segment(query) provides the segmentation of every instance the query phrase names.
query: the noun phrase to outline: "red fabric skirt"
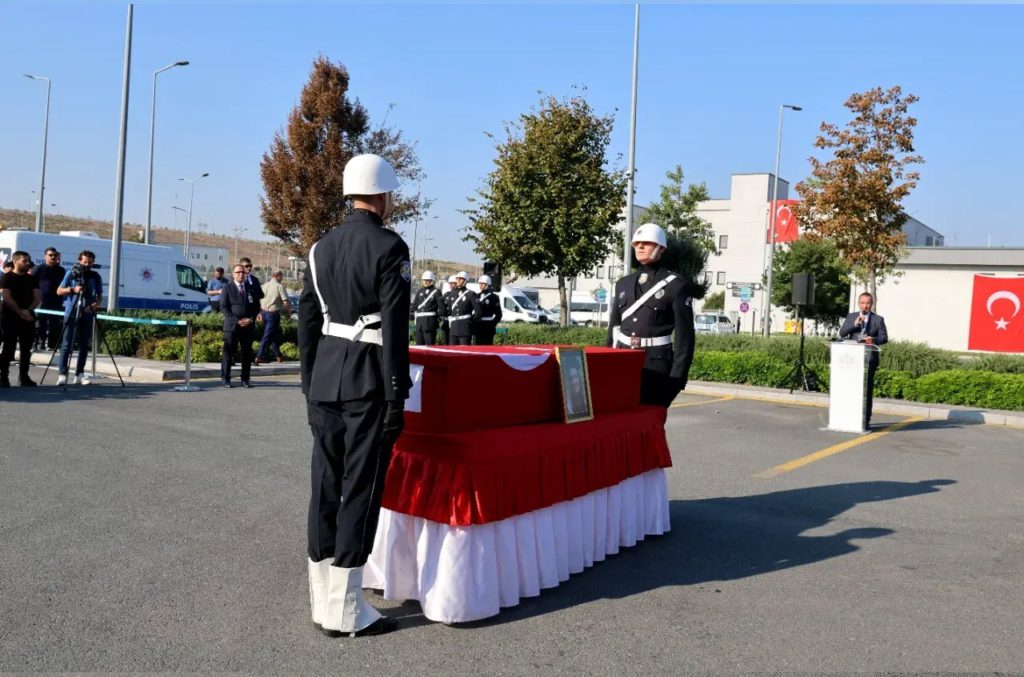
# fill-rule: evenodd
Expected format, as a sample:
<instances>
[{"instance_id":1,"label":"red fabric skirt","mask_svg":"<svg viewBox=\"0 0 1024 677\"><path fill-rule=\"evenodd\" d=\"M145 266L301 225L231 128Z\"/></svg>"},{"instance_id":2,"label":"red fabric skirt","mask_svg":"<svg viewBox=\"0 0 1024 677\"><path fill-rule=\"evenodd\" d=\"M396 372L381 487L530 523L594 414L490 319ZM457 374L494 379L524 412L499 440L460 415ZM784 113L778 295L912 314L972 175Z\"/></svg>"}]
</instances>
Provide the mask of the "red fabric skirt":
<instances>
[{"instance_id":1,"label":"red fabric skirt","mask_svg":"<svg viewBox=\"0 0 1024 677\"><path fill-rule=\"evenodd\" d=\"M664 428L666 409L644 406L599 416L590 421L568 425L561 422L442 434L430 434L405 431L396 445L390 463L383 498L384 508L454 526L479 524L500 520L571 500L648 471L672 466Z\"/></svg>"}]
</instances>

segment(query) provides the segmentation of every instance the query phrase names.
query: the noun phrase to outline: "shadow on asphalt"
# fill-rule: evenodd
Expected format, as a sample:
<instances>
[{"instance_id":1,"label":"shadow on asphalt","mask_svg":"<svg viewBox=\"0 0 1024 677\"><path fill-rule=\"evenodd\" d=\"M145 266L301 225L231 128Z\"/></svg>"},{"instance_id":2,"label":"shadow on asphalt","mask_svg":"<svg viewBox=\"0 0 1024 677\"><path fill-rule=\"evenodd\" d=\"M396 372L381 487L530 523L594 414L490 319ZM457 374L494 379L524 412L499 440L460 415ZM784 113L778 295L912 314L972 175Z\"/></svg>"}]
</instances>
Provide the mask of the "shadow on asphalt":
<instances>
[{"instance_id":1,"label":"shadow on asphalt","mask_svg":"<svg viewBox=\"0 0 1024 677\"><path fill-rule=\"evenodd\" d=\"M929 419L913 423L897 430L891 432L895 434L903 432L910 432L926 430L957 429L985 424L983 416L984 412L978 411L963 412L972 418L965 420L951 420ZM873 424L872 432L884 429L884 425ZM976 419L972 416L976 414Z\"/></svg>"},{"instance_id":2,"label":"shadow on asphalt","mask_svg":"<svg viewBox=\"0 0 1024 677\"><path fill-rule=\"evenodd\" d=\"M171 390L174 384L127 384L122 388L116 378L105 379L102 384L98 383L88 386L69 385L65 388L53 385L49 376L46 383L34 388L13 387L9 389L0 390L0 402L41 403L102 399L135 399L157 395Z\"/></svg>"},{"instance_id":3,"label":"shadow on asphalt","mask_svg":"<svg viewBox=\"0 0 1024 677\"><path fill-rule=\"evenodd\" d=\"M667 586L690 586L750 577L840 557L860 549L853 541L887 536L895 532L886 528L857 528L822 536L803 535L806 531L828 524L832 519L859 504L934 493L956 481L947 478L913 482L879 481L826 485L747 496L672 501L670 507L673 529L668 535L650 538L633 548L626 549L535 598L528 599L490 619L454 626L468 628L501 624L548 613L602 599L624 598Z\"/></svg>"}]
</instances>

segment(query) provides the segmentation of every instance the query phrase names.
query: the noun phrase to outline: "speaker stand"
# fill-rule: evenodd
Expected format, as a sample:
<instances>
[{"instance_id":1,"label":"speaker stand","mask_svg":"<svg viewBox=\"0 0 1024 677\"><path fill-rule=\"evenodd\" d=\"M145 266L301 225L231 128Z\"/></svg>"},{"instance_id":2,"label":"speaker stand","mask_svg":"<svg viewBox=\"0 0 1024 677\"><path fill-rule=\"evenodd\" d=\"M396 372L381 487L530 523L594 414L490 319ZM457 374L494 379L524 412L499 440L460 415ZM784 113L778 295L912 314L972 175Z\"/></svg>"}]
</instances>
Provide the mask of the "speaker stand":
<instances>
[{"instance_id":1,"label":"speaker stand","mask_svg":"<svg viewBox=\"0 0 1024 677\"><path fill-rule=\"evenodd\" d=\"M800 317L801 305L796 305L796 316L800 337L798 359L793 368L782 381L782 386L789 385L790 394L798 387L803 391L814 392L819 392L819 377L806 363L804 359L805 353L805 339L803 322Z\"/></svg>"}]
</instances>

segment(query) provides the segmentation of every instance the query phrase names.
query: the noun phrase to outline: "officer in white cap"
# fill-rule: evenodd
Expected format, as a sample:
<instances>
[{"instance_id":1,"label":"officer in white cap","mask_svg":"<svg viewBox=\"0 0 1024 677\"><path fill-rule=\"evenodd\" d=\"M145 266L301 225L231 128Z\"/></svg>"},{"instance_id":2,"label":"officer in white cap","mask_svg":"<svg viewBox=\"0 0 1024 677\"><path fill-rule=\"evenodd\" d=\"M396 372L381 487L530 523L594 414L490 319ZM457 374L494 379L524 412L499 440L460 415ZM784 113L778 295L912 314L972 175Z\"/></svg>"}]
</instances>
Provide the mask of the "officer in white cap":
<instances>
[{"instance_id":1,"label":"officer in white cap","mask_svg":"<svg viewBox=\"0 0 1024 677\"><path fill-rule=\"evenodd\" d=\"M485 274L480 277L478 281L480 292L478 298L481 310L481 315L475 326L475 337L477 345L493 345L497 325L502 319L501 303L498 294L492 290L492 280L490 276Z\"/></svg>"},{"instance_id":2,"label":"officer in white cap","mask_svg":"<svg viewBox=\"0 0 1024 677\"><path fill-rule=\"evenodd\" d=\"M303 391L308 401L308 417L314 439L308 526L308 568L313 621L328 635L352 637L380 634L396 628L396 621L382 615L364 599L361 576L373 545L391 450L404 425L403 404L410 391L408 337L411 273L409 251L401 236L383 226L394 207L394 194L400 183L388 161L371 153L351 158L343 172L343 193L351 198L353 210L343 223L326 234L310 249L300 306L299 343Z\"/></svg>"},{"instance_id":3,"label":"officer in white cap","mask_svg":"<svg viewBox=\"0 0 1024 677\"><path fill-rule=\"evenodd\" d=\"M445 314L445 306L440 291L434 284L435 274L429 270L424 272L421 278L421 287L417 292L412 302L412 315L415 322L415 337L417 345L433 345L437 343L437 336L438 328Z\"/></svg>"},{"instance_id":4,"label":"officer in white cap","mask_svg":"<svg viewBox=\"0 0 1024 677\"><path fill-rule=\"evenodd\" d=\"M481 308L476 293L465 286L469 275L464 271L460 271L456 276L455 288L449 315L449 345L471 345L473 332L473 322L481 318Z\"/></svg>"},{"instance_id":5,"label":"officer in white cap","mask_svg":"<svg viewBox=\"0 0 1024 677\"><path fill-rule=\"evenodd\" d=\"M450 345L452 344L450 327L449 322L449 316L451 315L452 305L457 292L456 275L450 275L447 279L448 290L442 295L442 299L444 306L444 318L442 322L442 329L444 333L443 340L439 337L439 342Z\"/></svg>"},{"instance_id":6,"label":"officer in white cap","mask_svg":"<svg viewBox=\"0 0 1024 677\"><path fill-rule=\"evenodd\" d=\"M616 284L610 307L609 329L605 345L612 347L646 351L641 381L641 399L643 403L668 407L686 384L694 353L695 337L692 297L688 295L688 281L661 266L660 259L668 244L665 230L654 223L645 223L637 228L632 237L633 251L639 267L637 271L619 280Z\"/></svg>"}]
</instances>

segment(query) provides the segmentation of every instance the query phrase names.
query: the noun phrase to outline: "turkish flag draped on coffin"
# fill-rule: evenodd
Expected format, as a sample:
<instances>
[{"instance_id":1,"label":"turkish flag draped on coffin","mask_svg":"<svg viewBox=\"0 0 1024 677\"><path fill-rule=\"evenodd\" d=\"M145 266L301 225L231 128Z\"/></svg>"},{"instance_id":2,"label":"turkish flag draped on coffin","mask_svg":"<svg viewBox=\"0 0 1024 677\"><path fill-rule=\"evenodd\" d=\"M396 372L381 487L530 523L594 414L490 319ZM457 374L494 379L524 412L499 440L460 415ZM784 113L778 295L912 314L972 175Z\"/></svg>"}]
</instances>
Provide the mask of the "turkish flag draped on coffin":
<instances>
[{"instance_id":1,"label":"turkish flag draped on coffin","mask_svg":"<svg viewBox=\"0 0 1024 677\"><path fill-rule=\"evenodd\" d=\"M1024 352L1024 277L996 277L985 275L975 275L974 280L969 332L968 349L1003 352Z\"/></svg>"},{"instance_id":2,"label":"turkish flag draped on coffin","mask_svg":"<svg viewBox=\"0 0 1024 677\"><path fill-rule=\"evenodd\" d=\"M796 241L799 237L799 231L796 216L791 207L798 203L798 200L779 200L774 202L775 216L775 243L784 243ZM769 214L768 232L766 234L766 243L770 242L771 220L771 215Z\"/></svg>"}]
</instances>

